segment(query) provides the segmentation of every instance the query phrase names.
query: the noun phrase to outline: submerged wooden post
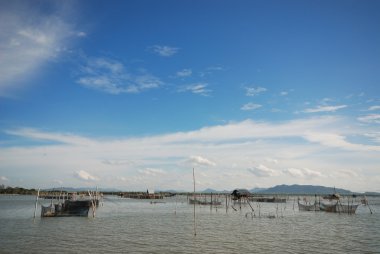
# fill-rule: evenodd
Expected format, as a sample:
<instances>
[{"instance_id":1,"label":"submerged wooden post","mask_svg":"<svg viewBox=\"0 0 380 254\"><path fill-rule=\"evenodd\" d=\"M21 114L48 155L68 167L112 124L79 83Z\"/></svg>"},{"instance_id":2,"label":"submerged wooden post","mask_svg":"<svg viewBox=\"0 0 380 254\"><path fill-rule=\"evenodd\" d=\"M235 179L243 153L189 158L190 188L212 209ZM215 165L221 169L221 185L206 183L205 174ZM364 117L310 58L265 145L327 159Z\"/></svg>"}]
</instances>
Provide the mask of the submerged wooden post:
<instances>
[{"instance_id":1,"label":"submerged wooden post","mask_svg":"<svg viewBox=\"0 0 380 254\"><path fill-rule=\"evenodd\" d=\"M35 207L34 214L34 218L36 218L36 214L38 202L39 195L40 189L38 189L36 198Z\"/></svg>"},{"instance_id":2,"label":"submerged wooden post","mask_svg":"<svg viewBox=\"0 0 380 254\"><path fill-rule=\"evenodd\" d=\"M194 236L196 236L196 218L195 211L196 207L195 209L195 204L196 202L194 202L194 209L193 215L194 221ZM195 201L195 176L194 167L193 169L193 189L194 201Z\"/></svg>"},{"instance_id":3,"label":"submerged wooden post","mask_svg":"<svg viewBox=\"0 0 380 254\"><path fill-rule=\"evenodd\" d=\"M88 189L88 194L89 194L92 206L93 218L95 217L95 211L96 209L93 198L89 190Z\"/></svg>"},{"instance_id":4,"label":"submerged wooden post","mask_svg":"<svg viewBox=\"0 0 380 254\"><path fill-rule=\"evenodd\" d=\"M364 196L364 200L366 207L367 205L369 209L371 214L373 214L372 210L369 204L368 200L366 196Z\"/></svg>"},{"instance_id":5,"label":"submerged wooden post","mask_svg":"<svg viewBox=\"0 0 380 254\"><path fill-rule=\"evenodd\" d=\"M210 206L210 210L212 210L213 197L211 192L211 199Z\"/></svg>"},{"instance_id":6,"label":"submerged wooden post","mask_svg":"<svg viewBox=\"0 0 380 254\"><path fill-rule=\"evenodd\" d=\"M177 194L175 194L175 213L176 215L177 205Z\"/></svg>"},{"instance_id":7,"label":"submerged wooden post","mask_svg":"<svg viewBox=\"0 0 380 254\"><path fill-rule=\"evenodd\" d=\"M228 205L227 198L228 198L226 193L225 197L226 201L226 214L228 210Z\"/></svg>"}]
</instances>

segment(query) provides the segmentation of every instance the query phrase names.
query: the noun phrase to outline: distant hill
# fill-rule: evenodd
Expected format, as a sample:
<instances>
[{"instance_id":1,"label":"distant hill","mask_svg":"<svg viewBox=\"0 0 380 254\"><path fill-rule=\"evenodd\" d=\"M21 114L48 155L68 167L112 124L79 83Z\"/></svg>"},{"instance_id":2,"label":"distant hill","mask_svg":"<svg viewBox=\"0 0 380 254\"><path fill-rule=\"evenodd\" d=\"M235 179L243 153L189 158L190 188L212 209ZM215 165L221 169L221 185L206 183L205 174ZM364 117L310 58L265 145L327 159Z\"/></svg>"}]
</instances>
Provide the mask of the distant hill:
<instances>
[{"instance_id":1,"label":"distant hill","mask_svg":"<svg viewBox=\"0 0 380 254\"><path fill-rule=\"evenodd\" d=\"M352 194L352 192L348 190L336 188L330 187L319 186L307 185L278 185L255 193L270 194L331 194L335 192L341 194Z\"/></svg>"},{"instance_id":2,"label":"distant hill","mask_svg":"<svg viewBox=\"0 0 380 254\"><path fill-rule=\"evenodd\" d=\"M311 195L318 194L322 194L322 195L334 193L334 188L332 187L319 186L309 185L278 185L273 187L267 188L255 188L248 190L254 194L297 194L295 195L307 194ZM61 190L69 192L79 192L94 191L97 189L95 188L81 187L79 188L65 187L52 188L41 190L44 191L53 191L51 190L59 191ZM208 188L202 191L197 190L197 192L210 194L211 193L219 193L221 194L226 193L228 194L232 192L232 190L222 190L224 191L217 190L210 188ZM98 191L107 193L114 192L121 192L123 191L115 188L98 188ZM180 193L184 193L189 192L182 190L155 190L156 193L161 192ZM336 188L335 191L340 194L354 194L353 192L344 189ZM364 195L380 195L380 193L376 192L365 192Z\"/></svg>"},{"instance_id":3,"label":"distant hill","mask_svg":"<svg viewBox=\"0 0 380 254\"><path fill-rule=\"evenodd\" d=\"M61 187L57 188L51 188L41 190L43 191L59 191L74 192L78 192L91 191L95 191L96 189L96 187L86 188L88 187L80 187L76 188L70 187ZM98 188L98 191L101 192L120 192L122 191L114 188Z\"/></svg>"},{"instance_id":4,"label":"distant hill","mask_svg":"<svg viewBox=\"0 0 380 254\"><path fill-rule=\"evenodd\" d=\"M371 196L379 196L380 194L379 192L365 192L364 195Z\"/></svg>"},{"instance_id":5,"label":"distant hill","mask_svg":"<svg viewBox=\"0 0 380 254\"><path fill-rule=\"evenodd\" d=\"M252 193L255 193L262 192L267 190L267 188L257 188L258 187L248 190Z\"/></svg>"},{"instance_id":6,"label":"distant hill","mask_svg":"<svg viewBox=\"0 0 380 254\"><path fill-rule=\"evenodd\" d=\"M222 194L226 193L230 193L233 191L225 190L222 191L209 188L206 189L202 191L199 192L204 193L217 193Z\"/></svg>"}]
</instances>

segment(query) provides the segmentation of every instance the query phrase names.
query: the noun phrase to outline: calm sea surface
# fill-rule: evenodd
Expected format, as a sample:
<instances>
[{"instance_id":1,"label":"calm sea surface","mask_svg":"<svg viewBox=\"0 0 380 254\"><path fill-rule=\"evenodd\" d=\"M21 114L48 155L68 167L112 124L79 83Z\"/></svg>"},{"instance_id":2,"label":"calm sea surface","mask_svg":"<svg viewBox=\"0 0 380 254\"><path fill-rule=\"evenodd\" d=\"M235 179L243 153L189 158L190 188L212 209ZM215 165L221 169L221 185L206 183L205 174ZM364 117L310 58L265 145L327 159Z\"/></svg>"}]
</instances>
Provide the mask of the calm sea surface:
<instances>
[{"instance_id":1,"label":"calm sea surface","mask_svg":"<svg viewBox=\"0 0 380 254\"><path fill-rule=\"evenodd\" d=\"M298 207L292 198L284 204L259 203L251 203L256 212L251 214L251 209L247 204L240 209L236 204L237 212L230 207L227 212L225 206L210 210L210 206L196 206L196 237L194 232L193 206L188 204L186 197L175 197L162 200L163 203L151 204L149 200L137 200L106 196L103 205L96 210L96 217L85 217L37 218L33 220L35 196L0 196L0 253L380 253L380 198L369 198L373 215L366 206L360 206L355 215L334 214L321 212L299 212ZM42 203L48 204L49 200L42 200ZM270 214L276 218L268 218ZM41 212L40 205L37 214Z\"/></svg>"}]
</instances>

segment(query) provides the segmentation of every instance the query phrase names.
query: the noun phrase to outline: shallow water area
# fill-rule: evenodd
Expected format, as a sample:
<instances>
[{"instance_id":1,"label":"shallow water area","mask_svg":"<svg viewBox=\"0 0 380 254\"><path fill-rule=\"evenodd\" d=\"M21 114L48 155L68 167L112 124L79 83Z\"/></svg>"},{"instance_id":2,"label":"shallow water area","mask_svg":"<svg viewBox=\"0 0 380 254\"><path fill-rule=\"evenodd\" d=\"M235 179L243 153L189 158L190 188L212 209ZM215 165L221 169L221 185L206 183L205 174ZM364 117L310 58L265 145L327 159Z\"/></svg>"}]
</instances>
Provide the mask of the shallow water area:
<instances>
[{"instance_id":1,"label":"shallow water area","mask_svg":"<svg viewBox=\"0 0 380 254\"><path fill-rule=\"evenodd\" d=\"M0 253L34 253L49 252L78 253L82 252L103 253L268 253L380 253L380 199L376 197L370 200L372 215L367 206L360 206L355 215L325 213L325 212L300 212L293 196L284 204L262 203L252 203L253 213L249 205L235 206L236 212L230 206L227 211L225 206L214 207L206 206L196 206L196 222L194 227L193 206L188 204L186 196L168 198L161 201L165 203L153 203L149 200L138 200L107 196L97 210L93 219L91 209L88 217L39 218L40 204L37 213L37 218L33 220L35 196L0 196ZM50 200L41 200L45 204L49 204Z\"/></svg>"}]
</instances>

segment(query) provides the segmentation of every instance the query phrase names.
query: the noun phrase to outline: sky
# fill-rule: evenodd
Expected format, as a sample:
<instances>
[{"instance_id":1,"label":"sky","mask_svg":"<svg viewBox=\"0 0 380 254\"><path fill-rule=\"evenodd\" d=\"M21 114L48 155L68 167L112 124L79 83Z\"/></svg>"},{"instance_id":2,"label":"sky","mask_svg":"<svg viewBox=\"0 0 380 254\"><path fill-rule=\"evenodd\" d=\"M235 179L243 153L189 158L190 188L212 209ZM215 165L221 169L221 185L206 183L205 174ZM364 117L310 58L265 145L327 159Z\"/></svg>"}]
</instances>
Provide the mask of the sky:
<instances>
[{"instance_id":1,"label":"sky","mask_svg":"<svg viewBox=\"0 0 380 254\"><path fill-rule=\"evenodd\" d=\"M357 191L380 191L380 2L374 0L266 1L198 0L62 1L0 1L0 184L30 188L87 187L115 188L123 190L192 190L192 171L194 167L197 189L231 190L235 188L266 188L281 184L305 184L329 186Z\"/></svg>"}]
</instances>

